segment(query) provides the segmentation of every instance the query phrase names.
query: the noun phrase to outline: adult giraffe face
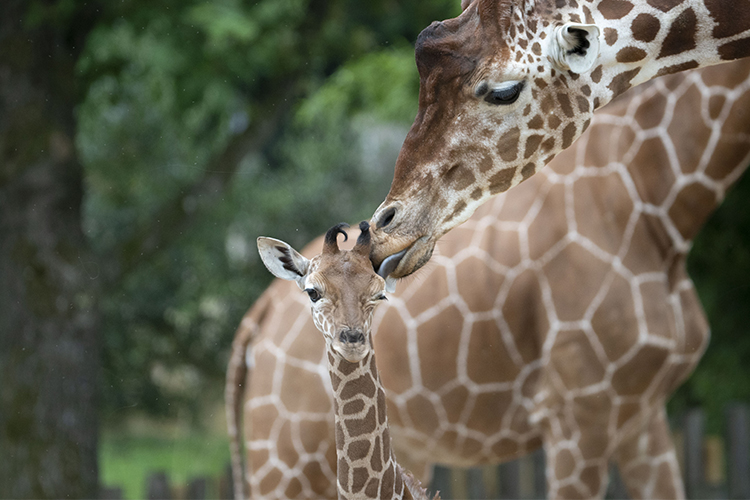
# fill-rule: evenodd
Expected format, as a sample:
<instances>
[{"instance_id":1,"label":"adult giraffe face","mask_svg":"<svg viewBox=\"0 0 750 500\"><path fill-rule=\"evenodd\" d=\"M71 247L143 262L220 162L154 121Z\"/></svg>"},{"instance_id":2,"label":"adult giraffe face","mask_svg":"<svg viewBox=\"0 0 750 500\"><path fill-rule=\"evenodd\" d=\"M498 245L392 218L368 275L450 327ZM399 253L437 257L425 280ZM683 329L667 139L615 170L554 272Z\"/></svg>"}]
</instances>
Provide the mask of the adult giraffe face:
<instances>
[{"instance_id":1,"label":"adult giraffe face","mask_svg":"<svg viewBox=\"0 0 750 500\"><path fill-rule=\"evenodd\" d=\"M530 176L576 139L585 130L598 103L589 73L599 53L599 31L596 26L582 23L579 15L562 15L533 2L518 0L475 0L457 18L433 23L420 34L416 44L416 60L420 77L419 110L399 155L390 192L372 217L373 241L371 260L382 277L400 278L414 272L429 260L437 240L449 230L464 221L488 198L513 186Z\"/></svg>"}]
</instances>

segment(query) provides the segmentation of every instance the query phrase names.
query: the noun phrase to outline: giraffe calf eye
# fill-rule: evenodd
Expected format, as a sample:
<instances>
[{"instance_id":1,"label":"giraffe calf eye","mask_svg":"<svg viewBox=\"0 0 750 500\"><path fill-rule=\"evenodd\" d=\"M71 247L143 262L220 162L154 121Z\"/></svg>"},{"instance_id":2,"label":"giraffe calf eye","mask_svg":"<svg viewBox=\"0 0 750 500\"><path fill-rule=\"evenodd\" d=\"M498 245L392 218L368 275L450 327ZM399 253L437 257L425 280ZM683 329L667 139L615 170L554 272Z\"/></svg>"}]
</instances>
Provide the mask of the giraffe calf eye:
<instances>
[{"instance_id":1,"label":"giraffe calf eye","mask_svg":"<svg viewBox=\"0 0 750 500\"><path fill-rule=\"evenodd\" d=\"M386 294L381 292L380 294L379 294L374 297L374 300L378 301L383 300L387 300Z\"/></svg>"},{"instance_id":2,"label":"giraffe calf eye","mask_svg":"<svg viewBox=\"0 0 750 500\"><path fill-rule=\"evenodd\" d=\"M308 288L304 290L308 295L310 299L313 303L316 302L322 298L321 294L315 289L313 288Z\"/></svg>"}]
</instances>

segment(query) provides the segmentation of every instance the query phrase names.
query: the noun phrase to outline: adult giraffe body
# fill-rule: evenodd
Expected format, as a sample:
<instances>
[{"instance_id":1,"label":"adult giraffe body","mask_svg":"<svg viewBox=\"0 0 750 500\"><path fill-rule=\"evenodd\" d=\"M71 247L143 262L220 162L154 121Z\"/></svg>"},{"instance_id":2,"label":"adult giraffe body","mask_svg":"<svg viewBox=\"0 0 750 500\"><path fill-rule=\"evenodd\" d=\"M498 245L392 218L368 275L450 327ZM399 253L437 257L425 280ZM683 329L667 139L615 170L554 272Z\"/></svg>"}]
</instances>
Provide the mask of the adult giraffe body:
<instances>
[{"instance_id":1,"label":"adult giraffe body","mask_svg":"<svg viewBox=\"0 0 750 500\"><path fill-rule=\"evenodd\" d=\"M394 447L401 463L423 480L430 463L466 466L510 460L544 444L547 454L550 497L598 496L605 491L608 461L616 461L633 498L681 497L683 491L664 412L665 400L694 367L708 342L708 325L684 267L685 256L697 231L747 165L750 152L750 61L739 62L667 77L634 90L596 115L583 138L536 176L480 208L471 219L442 240L431 263L383 305L374 318L375 344L387 397ZM324 347L312 324L306 299L286 283L276 281L247 314L236 335L226 394L232 432L245 414L249 482L254 495L281 498L335 496L335 458L332 407ZM245 380L246 356L253 371ZM304 253L320 251L320 240Z\"/></svg>"},{"instance_id":2,"label":"adult giraffe body","mask_svg":"<svg viewBox=\"0 0 750 500\"><path fill-rule=\"evenodd\" d=\"M416 46L416 61L420 76L419 110L397 160L393 182L386 199L372 216L374 245L371 257L380 274L398 279L415 271L428 260L439 237L465 220L485 201L530 177L585 131L595 110L628 89L652 78L688 69L708 66L750 55L750 2L729 0L474 0L458 18L434 23L420 34Z\"/></svg>"}]
</instances>

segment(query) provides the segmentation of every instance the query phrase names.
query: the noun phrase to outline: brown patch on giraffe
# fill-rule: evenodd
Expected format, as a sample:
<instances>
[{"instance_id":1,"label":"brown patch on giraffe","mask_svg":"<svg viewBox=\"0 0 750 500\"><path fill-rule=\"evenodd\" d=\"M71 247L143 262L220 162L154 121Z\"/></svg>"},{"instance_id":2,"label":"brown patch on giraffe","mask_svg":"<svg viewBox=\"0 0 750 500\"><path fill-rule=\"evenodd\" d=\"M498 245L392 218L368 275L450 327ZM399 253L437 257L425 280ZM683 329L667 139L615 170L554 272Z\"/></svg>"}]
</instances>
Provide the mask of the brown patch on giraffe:
<instances>
[{"instance_id":1,"label":"brown patch on giraffe","mask_svg":"<svg viewBox=\"0 0 750 500\"><path fill-rule=\"evenodd\" d=\"M270 394L273 392L274 376L276 369L276 357L265 349L253 349L253 355L256 365L261 364L270 368L268 370L254 371L250 380L245 382L251 389L249 390L262 394Z\"/></svg>"},{"instance_id":2,"label":"brown patch on giraffe","mask_svg":"<svg viewBox=\"0 0 750 500\"><path fill-rule=\"evenodd\" d=\"M459 200L456 204L453 210L442 222L447 223L452 220L456 217L460 215L465 209L467 204L464 200Z\"/></svg>"},{"instance_id":3,"label":"brown patch on giraffe","mask_svg":"<svg viewBox=\"0 0 750 500\"><path fill-rule=\"evenodd\" d=\"M507 299L503 305L502 312L505 320L513 335L515 344L519 351L525 363L529 363L539 358L539 343L549 330L549 324L538 279L533 270L526 270L516 277L509 291Z\"/></svg>"},{"instance_id":4,"label":"brown patch on giraffe","mask_svg":"<svg viewBox=\"0 0 750 500\"><path fill-rule=\"evenodd\" d=\"M416 428L428 435L434 433L439 426L440 419L437 414L433 405L425 396L418 394L406 400L407 412ZM457 355L454 351L453 356Z\"/></svg>"},{"instance_id":5,"label":"brown patch on giraffe","mask_svg":"<svg viewBox=\"0 0 750 500\"><path fill-rule=\"evenodd\" d=\"M380 368L380 375L383 385L396 394L401 394L412 387L412 378L409 363L407 329L400 315L395 308L391 308L386 311L377 330L389 332L387 336L375 335L373 339L375 351L386 349L390 353L379 360Z\"/></svg>"},{"instance_id":6,"label":"brown patch on giraffe","mask_svg":"<svg viewBox=\"0 0 750 500\"><path fill-rule=\"evenodd\" d=\"M660 10L663 12L667 12L676 6L682 4L684 0L647 0L647 2L650 6Z\"/></svg>"},{"instance_id":7,"label":"brown patch on giraffe","mask_svg":"<svg viewBox=\"0 0 750 500\"><path fill-rule=\"evenodd\" d=\"M384 390L381 388L378 389L377 399L378 425L384 425L387 419L386 410L386 398Z\"/></svg>"},{"instance_id":8,"label":"brown patch on giraffe","mask_svg":"<svg viewBox=\"0 0 750 500\"><path fill-rule=\"evenodd\" d=\"M516 170L508 167L497 172L488 179L490 186L490 193L493 195L498 193L507 191L510 187Z\"/></svg>"},{"instance_id":9,"label":"brown patch on giraffe","mask_svg":"<svg viewBox=\"0 0 750 500\"><path fill-rule=\"evenodd\" d=\"M574 211L579 233L590 240L605 252L616 255L620 248L630 215L634 206L627 192L624 182L618 173L612 172L606 176L582 177L575 181L573 188Z\"/></svg>"},{"instance_id":10,"label":"brown patch on giraffe","mask_svg":"<svg viewBox=\"0 0 750 500\"><path fill-rule=\"evenodd\" d=\"M284 450L278 454L281 459L290 469L295 467L299 459L299 455L296 450L295 444L292 440L291 431L291 422L286 420L279 431L279 437L277 443L277 450Z\"/></svg>"},{"instance_id":11,"label":"brown patch on giraffe","mask_svg":"<svg viewBox=\"0 0 750 500\"><path fill-rule=\"evenodd\" d=\"M540 184L536 182L530 181L514 187L513 190L507 193L507 202L503 204L498 215L499 220L519 222L523 219L534 202L539 190ZM482 248L489 248L487 245Z\"/></svg>"},{"instance_id":12,"label":"brown patch on giraffe","mask_svg":"<svg viewBox=\"0 0 750 500\"><path fill-rule=\"evenodd\" d=\"M668 302L669 291L667 289L667 284L663 282L647 282L640 285L642 301L647 327L649 334L666 339L673 339L677 337L675 329L675 325L676 319L670 307L665 307Z\"/></svg>"},{"instance_id":13,"label":"brown patch on giraffe","mask_svg":"<svg viewBox=\"0 0 750 500\"><path fill-rule=\"evenodd\" d=\"M554 111L555 105L554 97L551 93L547 93L541 100L540 105L540 109L543 115L548 115Z\"/></svg>"},{"instance_id":14,"label":"brown patch on giraffe","mask_svg":"<svg viewBox=\"0 0 750 500\"><path fill-rule=\"evenodd\" d=\"M622 396L634 396L643 394L652 382L654 378L669 355L669 350L662 347L647 345L641 348L636 355L615 371L612 377L612 386L617 393Z\"/></svg>"},{"instance_id":15,"label":"brown patch on giraffe","mask_svg":"<svg viewBox=\"0 0 750 500\"><path fill-rule=\"evenodd\" d=\"M491 446L492 453L496 456L501 457L510 457L515 456L520 453L519 444L514 440L507 438L500 438L496 443Z\"/></svg>"},{"instance_id":16,"label":"brown patch on giraffe","mask_svg":"<svg viewBox=\"0 0 750 500\"><path fill-rule=\"evenodd\" d=\"M460 191L470 186L476 182L475 176L471 169L459 164L455 164L444 173L441 177L446 188L452 191Z\"/></svg>"},{"instance_id":17,"label":"brown patch on giraffe","mask_svg":"<svg viewBox=\"0 0 750 500\"><path fill-rule=\"evenodd\" d=\"M376 437L374 441L373 452L370 461L370 465L373 471L380 472L384 465L385 460L382 454L381 440L380 437Z\"/></svg>"},{"instance_id":18,"label":"brown patch on giraffe","mask_svg":"<svg viewBox=\"0 0 750 500\"><path fill-rule=\"evenodd\" d=\"M360 363L351 363L342 358L338 360L337 370L341 375L345 376L349 375L355 371L360 367Z\"/></svg>"},{"instance_id":19,"label":"brown patch on giraffe","mask_svg":"<svg viewBox=\"0 0 750 500\"><path fill-rule=\"evenodd\" d=\"M342 411L344 415L349 415L356 414L360 412L364 409L365 405L362 400L353 400L355 401L350 401L344 404Z\"/></svg>"},{"instance_id":20,"label":"brown patch on giraffe","mask_svg":"<svg viewBox=\"0 0 750 500\"><path fill-rule=\"evenodd\" d=\"M483 446L482 442L474 438L468 437L464 441L459 451L460 455L465 458L476 460L478 455L481 453Z\"/></svg>"},{"instance_id":21,"label":"brown patch on giraffe","mask_svg":"<svg viewBox=\"0 0 750 500\"><path fill-rule=\"evenodd\" d=\"M377 424L377 420L374 405L362 419L351 418L344 421L344 424L350 437L355 437L366 434L372 433L375 429Z\"/></svg>"},{"instance_id":22,"label":"brown patch on giraffe","mask_svg":"<svg viewBox=\"0 0 750 500\"><path fill-rule=\"evenodd\" d=\"M712 36L718 39L729 37L742 33L747 29L747 16L735 3L716 0L704 0L704 4L715 22L713 29Z\"/></svg>"},{"instance_id":23,"label":"brown patch on giraffe","mask_svg":"<svg viewBox=\"0 0 750 500\"><path fill-rule=\"evenodd\" d=\"M314 421L301 419L299 423L299 434L304 451L308 453L313 453L318 451L322 435L324 440L329 434L329 426L328 422L322 421Z\"/></svg>"},{"instance_id":24,"label":"brown patch on giraffe","mask_svg":"<svg viewBox=\"0 0 750 500\"><path fill-rule=\"evenodd\" d=\"M478 394L475 399L472 410L466 422L466 426L470 429L488 435L496 434L501 428L501 423L497 417L499 415L503 415L508 409L513 400L512 390L503 392L493 391Z\"/></svg>"},{"instance_id":25,"label":"brown patch on giraffe","mask_svg":"<svg viewBox=\"0 0 750 500\"><path fill-rule=\"evenodd\" d=\"M573 142L576 136L577 128L574 122L570 122L563 130L562 141L562 145L563 149L567 149Z\"/></svg>"},{"instance_id":26,"label":"brown patch on giraffe","mask_svg":"<svg viewBox=\"0 0 750 500\"><path fill-rule=\"evenodd\" d=\"M367 457L369 453L371 444L368 440L363 439L361 440L356 440L352 442L348 445L346 454L348 459L352 461L359 460L363 459ZM353 486L353 490L357 491L365 485L363 481L359 489ZM355 479L356 477L356 468L355 470ZM356 478L355 481L356 484Z\"/></svg>"},{"instance_id":27,"label":"brown patch on giraffe","mask_svg":"<svg viewBox=\"0 0 750 500\"><path fill-rule=\"evenodd\" d=\"M656 94L639 106L634 115L634 117L640 127L644 130L655 128L659 126L664 116L664 112L666 107L667 99L663 94ZM693 112L695 112L694 105L695 100L693 103Z\"/></svg>"},{"instance_id":28,"label":"brown patch on giraffe","mask_svg":"<svg viewBox=\"0 0 750 500\"><path fill-rule=\"evenodd\" d=\"M375 478L371 478L368 483L365 489L365 494L369 498L377 498L379 482Z\"/></svg>"},{"instance_id":29,"label":"brown patch on giraffe","mask_svg":"<svg viewBox=\"0 0 750 500\"><path fill-rule=\"evenodd\" d=\"M460 331L463 326L463 317L459 309L454 306L450 306L432 318L426 321L417 328L417 344L420 362L420 367L424 387L430 390L436 391L456 377L457 373L457 362L455 353L459 350L459 336L453 334L454 331Z\"/></svg>"},{"instance_id":30,"label":"brown patch on giraffe","mask_svg":"<svg viewBox=\"0 0 750 500\"><path fill-rule=\"evenodd\" d=\"M253 408L250 414L250 421L253 425L249 426L253 435L258 436L269 436L273 425L274 421L279 418L279 411L271 404L266 404Z\"/></svg>"},{"instance_id":31,"label":"brown patch on giraffe","mask_svg":"<svg viewBox=\"0 0 750 500\"><path fill-rule=\"evenodd\" d=\"M613 28L606 27L608 28L604 28L604 38L606 45L612 46L617 42L618 36L617 31Z\"/></svg>"},{"instance_id":32,"label":"brown patch on giraffe","mask_svg":"<svg viewBox=\"0 0 750 500\"><path fill-rule=\"evenodd\" d=\"M568 231L565 211L560 208L565 206L565 187L562 183L553 186L547 194L537 215L528 227L528 240L529 254L532 259L538 259L552 247L564 238Z\"/></svg>"},{"instance_id":33,"label":"brown patch on giraffe","mask_svg":"<svg viewBox=\"0 0 750 500\"><path fill-rule=\"evenodd\" d=\"M660 21L652 15L644 13L637 15L633 21L631 28L632 36L636 40L648 43L655 39L661 27Z\"/></svg>"},{"instance_id":34,"label":"brown patch on giraffe","mask_svg":"<svg viewBox=\"0 0 750 500\"><path fill-rule=\"evenodd\" d=\"M474 323L469 341L467 357L473 361L467 364L467 376L476 384L508 382L515 380L519 373L519 369L514 363L500 362L498 361L512 359L508 352L494 320L483 320Z\"/></svg>"},{"instance_id":35,"label":"brown patch on giraffe","mask_svg":"<svg viewBox=\"0 0 750 500\"><path fill-rule=\"evenodd\" d=\"M462 385L461 386L457 386L441 396L441 400L448 422L454 424L460 422L462 411L468 399L468 389Z\"/></svg>"},{"instance_id":36,"label":"brown patch on giraffe","mask_svg":"<svg viewBox=\"0 0 750 500\"><path fill-rule=\"evenodd\" d=\"M302 472L307 479L313 491L317 495L322 496L327 494L329 483L326 475L322 470L320 462L316 461L309 462L303 467Z\"/></svg>"},{"instance_id":37,"label":"brown patch on giraffe","mask_svg":"<svg viewBox=\"0 0 750 500\"><path fill-rule=\"evenodd\" d=\"M672 23L666 36L662 43L660 52L656 59L679 54L696 48L697 20L696 15L692 8L688 8L676 17Z\"/></svg>"},{"instance_id":38,"label":"brown patch on giraffe","mask_svg":"<svg viewBox=\"0 0 750 500\"><path fill-rule=\"evenodd\" d=\"M518 147L520 139L520 128L515 127L503 135L497 143L497 149L500 156L503 161L510 162L514 161L518 155Z\"/></svg>"},{"instance_id":39,"label":"brown patch on giraffe","mask_svg":"<svg viewBox=\"0 0 750 500\"><path fill-rule=\"evenodd\" d=\"M639 61L645 58L647 55L646 51L640 48L628 46L618 51L616 55L617 62L622 63L631 63Z\"/></svg>"},{"instance_id":40,"label":"brown patch on giraffe","mask_svg":"<svg viewBox=\"0 0 750 500\"><path fill-rule=\"evenodd\" d=\"M482 188L476 188L471 194L470 196L472 200L477 200L481 199L484 194L484 192Z\"/></svg>"},{"instance_id":41,"label":"brown patch on giraffe","mask_svg":"<svg viewBox=\"0 0 750 500\"><path fill-rule=\"evenodd\" d=\"M302 493L303 489L302 484L298 478L295 477L291 478L287 487L285 490L284 495L287 498L298 498Z\"/></svg>"},{"instance_id":42,"label":"brown patch on giraffe","mask_svg":"<svg viewBox=\"0 0 750 500\"><path fill-rule=\"evenodd\" d=\"M713 212L717 205L717 201L716 194L700 183L695 182L685 186L678 194L668 213L670 217L684 239L693 239L709 216Z\"/></svg>"},{"instance_id":43,"label":"brown patch on giraffe","mask_svg":"<svg viewBox=\"0 0 750 500\"><path fill-rule=\"evenodd\" d=\"M574 321L582 318L586 310L601 286L610 266L596 257L587 250L577 243L570 243L556 256L545 265L543 269L547 277L552 293L552 297L559 319L565 321ZM576 283L576 293L570 293L570 283Z\"/></svg>"},{"instance_id":44,"label":"brown patch on giraffe","mask_svg":"<svg viewBox=\"0 0 750 500\"><path fill-rule=\"evenodd\" d=\"M598 65L591 73L591 78L594 83L599 83L601 79L603 71L603 69L602 65Z\"/></svg>"},{"instance_id":45,"label":"brown patch on giraffe","mask_svg":"<svg viewBox=\"0 0 750 500\"><path fill-rule=\"evenodd\" d=\"M249 463L250 467L256 470L263 464L267 462L270 455L269 450L265 449L251 449L247 451L247 456Z\"/></svg>"},{"instance_id":46,"label":"brown patch on giraffe","mask_svg":"<svg viewBox=\"0 0 750 500\"><path fill-rule=\"evenodd\" d=\"M632 3L626 0L602 0L598 6L598 10L604 18L609 20L620 19L625 16L631 11L633 7Z\"/></svg>"},{"instance_id":47,"label":"brown patch on giraffe","mask_svg":"<svg viewBox=\"0 0 750 500\"><path fill-rule=\"evenodd\" d=\"M530 120L529 121L527 125L529 129L539 129L543 128L544 124L544 120L543 120L542 116L537 114Z\"/></svg>"},{"instance_id":48,"label":"brown patch on giraffe","mask_svg":"<svg viewBox=\"0 0 750 500\"><path fill-rule=\"evenodd\" d=\"M629 89L631 86L631 80L639 73L641 69L639 66L631 70L623 72L615 76L609 84L608 88L613 92L614 96L617 96Z\"/></svg>"},{"instance_id":49,"label":"brown patch on giraffe","mask_svg":"<svg viewBox=\"0 0 750 500\"><path fill-rule=\"evenodd\" d=\"M542 54L541 46L538 42L534 42L532 45L531 50L534 55L539 56Z\"/></svg>"},{"instance_id":50,"label":"brown patch on giraffe","mask_svg":"<svg viewBox=\"0 0 750 500\"><path fill-rule=\"evenodd\" d=\"M372 379L370 374L364 374L355 379L345 382L343 389L337 394L341 401L345 401L359 395L363 395L367 398L373 398L376 393L376 386Z\"/></svg>"},{"instance_id":51,"label":"brown patch on giraffe","mask_svg":"<svg viewBox=\"0 0 750 500\"><path fill-rule=\"evenodd\" d=\"M531 134L527 139L525 144L524 159L527 159L533 155L538 149L541 142L544 137L543 135L535 134Z\"/></svg>"},{"instance_id":52,"label":"brown patch on giraffe","mask_svg":"<svg viewBox=\"0 0 750 500\"><path fill-rule=\"evenodd\" d=\"M655 77L659 77L688 70L696 68L700 65L698 62L694 60L689 61L675 65L661 68L656 74ZM672 88L668 90L673 90Z\"/></svg>"},{"instance_id":53,"label":"brown patch on giraffe","mask_svg":"<svg viewBox=\"0 0 750 500\"><path fill-rule=\"evenodd\" d=\"M363 467L355 467L352 472L352 478L351 493L357 493L363 489L369 477L367 469ZM351 456L348 458L352 458Z\"/></svg>"},{"instance_id":54,"label":"brown patch on giraffe","mask_svg":"<svg viewBox=\"0 0 750 500\"><path fill-rule=\"evenodd\" d=\"M719 55L723 60L728 61L745 57L750 53L750 38L742 38L742 39L727 43L723 45L719 46Z\"/></svg>"},{"instance_id":55,"label":"brown patch on giraffe","mask_svg":"<svg viewBox=\"0 0 750 500\"><path fill-rule=\"evenodd\" d=\"M672 240L658 217L646 214L642 214L636 224L631 240L630 248L622 263L635 274L651 272L662 272L666 270L667 261L672 251Z\"/></svg>"},{"instance_id":56,"label":"brown patch on giraffe","mask_svg":"<svg viewBox=\"0 0 750 500\"><path fill-rule=\"evenodd\" d=\"M566 116L570 118L574 117L574 112L569 96L565 93L557 93L557 98L560 105L561 109Z\"/></svg>"},{"instance_id":57,"label":"brown patch on giraffe","mask_svg":"<svg viewBox=\"0 0 750 500\"><path fill-rule=\"evenodd\" d=\"M605 374L604 368L598 360L596 352L591 345L586 334L581 330L563 330L558 332L550 353L550 365L557 372L566 388L570 390L578 389L601 382Z\"/></svg>"},{"instance_id":58,"label":"brown patch on giraffe","mask_svg":"<svg viewBox=\"0 0 750 500\"><path fill-rule=\"evenodd\" d=\"M382 500L392 500L392 494L394 486L395 474L395 467L392 463L385 471L382 477L381 484L381 489L380 496Z\"/></svg>"},{"instance_id":59,"label":"brown patch on giraffe","mask_svg":"<svg viewBox=\"0 0 750 500\"><path fill-rule=\"evenodd\" d=\"M602 302L593 315L590 323L610 361L615 362L637 342L637 322L632 292L629 283L618 274L612 282Z\"/></svg>"},{"instance_id":60,"label":"brown patch on giraffe","mask_svg":"<svg viewBox=\"0 0 750 500\"><path fill-rule=\"evenodd\" d=\"M563 448L554 456L554 474L557 479L563 479L572 475L576 467L576 461L575 457L569 449ZM575 495L572 497L565 496L564 498L574 498L579 495Z\"/></svg>"},{"instance_id":61,"label":"brown patch on giraffe","mask_svg":"<svg viewBox=\"0 0 750 500\"><path fill-rule=\"evenodd\" d=\"M261 492L272 492L278 486L281 481L283 477L283 473L279 469L274 467L263 478L260 482L259 485Z\"/></svg>"},{"instance_id":62,"label":"brown patch on giraffe","mask_svg":"<svg viewBox=\"0 0 750 500\"><path fill-rule=\"evenodd\" d=\"M504 280L504 276L496 273L484 262L477 257L471 256L462 261L456 266L457 286L459 293L467 304L472 312L491 311L493 307L501 286Z\"/></svg>"},{"instance_id":63,"label":"brown patch on giraffe","mask_svg":"<svg viewBox=\"0 0 750 500\"><path fill-rule=\"evenodd\" d=\"M656 205L661 205L669 193L675 181L675 177L671 168L666 168L670 163L670 158L660 137L655 137L643 141L640 148L632 160L628 165L628 169L631 173L639 195L642 201ZM660 165L656 169L654 165Z\"/></svg>"},{"instance_id":64,"label":"brown patch on giraffe","mask_svg":"<svg viewBox=\"0 0 750 500\"><path fill-rule=\"evenodd\" d=\"M576 97L576 99L579 110L582 114L586 114L589 112L590 108L590 103L588 99L585 97L580 95Z\"/></svg>"},{"instance_id":65,"label":"brown patch on giraffe","mask_svg":"<svg viewBox=\"0 0 750 500\"><path fill-rule=\"evenodd\" d=\"M627 403L622 403L619 408L618 411L617 428L620 429L627 423L632 419L637 416L641 413L641 408L639 403L631 402Z\"/></svg>"},{"instance_id":66,"label":"brown patch on giraffe","mask_svg":"<svg viewBox=\"0 0 750 500\"><path fill-rule=\"evenodd\" d=\"M547 120L548 125L551 129L555 130L559 127L562 122L562 120L555 114L552 114L548 115Z\"/></svg>"}]
</instances>

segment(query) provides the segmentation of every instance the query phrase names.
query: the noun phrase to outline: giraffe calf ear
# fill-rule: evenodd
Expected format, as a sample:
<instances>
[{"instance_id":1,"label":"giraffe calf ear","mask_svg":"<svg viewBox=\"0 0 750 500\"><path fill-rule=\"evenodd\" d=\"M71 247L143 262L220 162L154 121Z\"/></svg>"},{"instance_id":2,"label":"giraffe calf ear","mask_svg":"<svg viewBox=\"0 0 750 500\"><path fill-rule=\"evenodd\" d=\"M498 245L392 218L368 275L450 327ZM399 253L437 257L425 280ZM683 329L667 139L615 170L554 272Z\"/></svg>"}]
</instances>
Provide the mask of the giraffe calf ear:
<instances>
[{"instance_id":1,"label":"giraffe calf ear","mask_svg":"<svg viewBox=\"0 0 750 500\"><path fill-rule=\"evenodd\" d=\"M555 28L554 36L550 38L550 57L553 63L561 70L565 71L569 70L575 73L581 74L591 70L599 54L600 43L599 45L600 30L596 25L590 24L568 23Z\"/></svg>"},{"instance_id":2,"label":"giraffe calf ear","mask_svg":"<svg viewBox=\"0 0 750 500\"><path fill-rule=\"evenodd\" d=\"M258 249L262 260L267 269L275 276L282 279L292 281L296 281L302 289L304 286L304 279L308 271L310 261L299 253L287 243L273 238L263 237L258 237L257 242Z\"/></svg>"}]
</instances>

